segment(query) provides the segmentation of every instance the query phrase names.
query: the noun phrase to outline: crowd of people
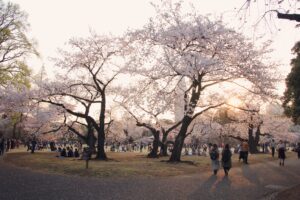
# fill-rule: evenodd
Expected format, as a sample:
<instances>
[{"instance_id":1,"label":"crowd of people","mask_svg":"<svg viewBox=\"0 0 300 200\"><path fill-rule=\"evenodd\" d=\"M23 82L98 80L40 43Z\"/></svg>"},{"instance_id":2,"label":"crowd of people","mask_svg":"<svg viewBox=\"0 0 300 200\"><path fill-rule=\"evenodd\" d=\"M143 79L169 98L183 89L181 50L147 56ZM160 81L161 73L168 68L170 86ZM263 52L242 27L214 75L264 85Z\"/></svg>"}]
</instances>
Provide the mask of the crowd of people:
<instances>
[{"instance_id":1,"label":"crowd of people","mask_svg":"<svg viewBox=\"0 0 300 200\"><path fill-rule=\"evenodd\" d=\"M225 175L227 176L229 171L232 166L232 162L231 159L233 152L230 147L228 143L222 148L221 157L221 161L220 158L220 152L217 144L213 144L210 149L209 152L213 174L216 175L221 166L223 167ZM278 155L279 164L280 166L284 166L285 165L286 153L286 144L281 140L280 140L277 145L274 140L272 140L270 145L273 159L275 156L275 151L277 151ZM249 144L245 141L238 146L239 158L239 163L242 159L244 164L248 164ZM300 159L300 143L298 143L293 150L297 153L298 159Z\"/></svg>"},{"instance_id":2,"label":"crowd of people","mask_svg":"<svg viewBox=\"0 0 300 200\"><path fill-rule=\"evenodd\" d=\"M81 156L80 155L78 148L75 148L75 150L73 150L73 146L68 146L65 148L66 147L61 148L63 147L58 147L57 152L56 158L57 157L73 157L77 158Z\"/></svg>"},{"instance_id":3,"label":"crowd of people","mask_svg":"<svg viewBox=\"0 0 300 200\"><path fill-rule=\"evenodd\" d=\"M229 144L223 144L219 145L210 143L195 147L187 145L184 146L183 155L190 155L209 156L211 160L212 169L214 174L217 174L219 168L222 166L224 170L225 175L227 176L229 171L232 166L231 156L235 153L239 153L239 161L241 161L245 164L248 164L249 145L245 140L239 144L234 146L230 146ZM64 143L62 144L58 143L57 145L54 141L42 141L32 138L23 143L27 147L27 151L33 153L37 150L49 149L58 152L56 156L61 158L68 157L72 157L77 158L81 157L83 149L81 144L68 144ZM109 144L105 146L106 151L117 152L150 152L152 149L152 145L150 142L147 144L143 143L139 143L123 144L119 142ZM277 152L280 166L284 166L286 157L286 143L282 141L276 142L272 140L263 146L267 148L263 152L270 151L273 158L275 157L275 153ZM11 139L4 139L3 136L0 140L0 156L11 149L14 149L19 147L21 143L19 140ZM300 159L300 142L291 149L296 152L299 159ZM172 153L172 147L169 147L167 152Z\"/></svg>"},{"instance_id":4,"label":"crowd of people","mask_svg":"<svg viewBox=\"0 0 300 200\"><path fill-rule=\"evenodd\" d=\"M136 152L151 151L152 145L151 147L151 143L141 143L143 142L138 143L132 142L134 143L126 143L124 144L120 142L114 142L112 143L106 143L105 146L106 151L117 152L128 152L126 151L132 152Z\"/></svg>"}]
</instances>

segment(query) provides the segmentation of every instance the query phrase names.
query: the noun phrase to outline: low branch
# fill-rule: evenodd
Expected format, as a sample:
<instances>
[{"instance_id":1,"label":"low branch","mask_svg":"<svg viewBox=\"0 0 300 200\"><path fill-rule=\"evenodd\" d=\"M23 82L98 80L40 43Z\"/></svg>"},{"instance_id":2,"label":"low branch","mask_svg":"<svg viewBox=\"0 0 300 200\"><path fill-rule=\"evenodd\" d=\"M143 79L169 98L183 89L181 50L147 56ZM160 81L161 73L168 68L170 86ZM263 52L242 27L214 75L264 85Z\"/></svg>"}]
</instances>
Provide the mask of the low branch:
<instances>
[{"instance_id":1,"label":"low branch","mask_svg":"<svg viewBox=\"0 0 300 200\"><path fill-rule=\"evenodd\" d=\"M239 136L229 135L226 136L240 141L242 142L247 141L249 140L243 138Z\"/></svg>"},{"instance_id":2,"label":"low branch","mask_svg":"<svg viewBox=\"0 0 300 200\"><path fill-rule=\"evenodd\" d=\"M227 106L237 109L248 112L253 113L257 113L260 111L258 110L252 109L248 109L240 107L234 106L230 104L228 104L226 103Z\"/></svg>"},{"instance_id":3,"label":"low branch","mask_svg":"<svg viewBox=\"0 0 300 200\"><path fill-rule=\"evenodd\" d=\"M144 127L148 129L153 133L155 133L157 130L150 125L145 123L140 123L142 122L137 121L136 125L142 127Z\"/></svg>"},{"instance_id":4,"label":"low branch","mask_svg":"<svg viewBox=\"0 0 300 200\"><path fill-rule=\"evenodd\" d=\"M80 133L75 129L71 126L67 125L68 129L82 139L82 140L87 141L87 137L86 137Z\"/></svg>"},{"instance_id":5,"label":"low branch","mask_svg":"<svg viewBox=\"0 0 300 200\"><path fill-rule=\"evenodd\" d=\"M268 136L272 137L272 135L268 133L261 133L258 135L263 136Z\"/></svg>"},{"instance_id":6,"label":"low branch","mask_svg":"<svg viewBox=\"0 0 300 200\"><path fill-rule=\"evenodd\" d=\"M277 11L277 17L280 19L288 19L288 20L300 22L300 14L289 14L281 13Z\"/></svg>"},{"instance_id":7,"label":"low branch","mask_svg":"<svg viewBox=\"0 0 300 200\"><path fill-rule=\"evenodd\" d=\"M210 106L195 114L192 118L192 120L193 120L197 117L210 109L218 107L224 105L224 103L220 103L220 104Z\"/></svg>"}]
</instances>

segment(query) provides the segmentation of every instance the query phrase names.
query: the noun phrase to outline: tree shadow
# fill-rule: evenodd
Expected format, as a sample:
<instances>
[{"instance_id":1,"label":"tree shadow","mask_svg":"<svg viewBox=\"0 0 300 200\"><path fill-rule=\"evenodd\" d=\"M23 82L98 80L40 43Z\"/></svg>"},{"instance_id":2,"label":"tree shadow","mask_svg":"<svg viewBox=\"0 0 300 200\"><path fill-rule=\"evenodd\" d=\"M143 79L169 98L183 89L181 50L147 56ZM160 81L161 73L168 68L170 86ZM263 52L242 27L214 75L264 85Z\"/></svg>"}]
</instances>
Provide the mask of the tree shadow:
<instances>
[{"instance_id":1,"label":"tree shadow","mask_svg":"<svg viewBox=\"0 0 300 200\"><path fill-rule=\"evenodd\" d=\"M183 161L175 162L167 160L162 160L159 162L162 162L170 164L185 164L194 166L198 166L196 162L192 161Z\"/></svg>"}]
</instances>

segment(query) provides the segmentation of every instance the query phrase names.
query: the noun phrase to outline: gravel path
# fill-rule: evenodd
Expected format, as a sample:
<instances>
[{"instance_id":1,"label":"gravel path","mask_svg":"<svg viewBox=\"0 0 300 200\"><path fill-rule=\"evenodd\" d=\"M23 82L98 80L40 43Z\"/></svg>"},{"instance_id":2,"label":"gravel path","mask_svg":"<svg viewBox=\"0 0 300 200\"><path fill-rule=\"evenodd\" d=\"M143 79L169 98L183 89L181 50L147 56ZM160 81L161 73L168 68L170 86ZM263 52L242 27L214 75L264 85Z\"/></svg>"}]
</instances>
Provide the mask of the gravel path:
<instances>
[{"instance_id":1,"label":"gravel path","mask_svg":"<svg viewBox=\"0 0 300 200\"><path fill-rule=\"evenodd\" d=\"M0 159L0 200L93 200L120 199L124 200L163 199L196 199L207 200L211 199L218 200L236 199L243 200L250 199L261 200L274 199L274 195L281 191L296 185L300 184L300 160L292 159L288 159L285 167L280 167L277 162L270 162L253 165L245 165L240 168L233 168L230 172L229 177L225 177L223 171L219 171L218 175L214 176L207 172L199 172L199 174L173 177L159 178L147 178L113 179L109 178L101 179L82 177L75 177L62 175L39 173L10 166L4 163Z\"/></svg>"}]
</instances>

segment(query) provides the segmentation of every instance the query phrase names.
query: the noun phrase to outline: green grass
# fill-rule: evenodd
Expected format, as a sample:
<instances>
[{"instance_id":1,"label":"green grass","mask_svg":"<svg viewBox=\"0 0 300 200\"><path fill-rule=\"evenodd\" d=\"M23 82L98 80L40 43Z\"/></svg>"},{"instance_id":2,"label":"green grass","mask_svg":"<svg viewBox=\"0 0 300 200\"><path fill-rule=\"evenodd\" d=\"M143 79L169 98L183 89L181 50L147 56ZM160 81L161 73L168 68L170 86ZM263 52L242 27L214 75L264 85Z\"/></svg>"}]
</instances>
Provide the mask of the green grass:
<instances>
[{"instance_id":1,"label":"green grass","mask_svg":"<svg viewBox=\"0 0 300 200\"><path fill-rule=\"evenodd\" d=\"M198 173L205 171L210 170L210 161L209 157L197 156L182 156L182 160L184 162L173 164L166 162L169 157L154 159L146 158L146 154L128 152L124 153L116 153L114 152L108 153L109 161L101 161L93 160L89 161L89 169L85 169L85 161L73 158L57 158L55 153L45 152L36 152L34 155L27 152L11 152L4 158L5 162L16 166L38 171L52 173L82 176L105 177L131 177L135 176L152 177L162 177L182 175ZM275 159L271 158L270 154L249 155L249 161L251 164L269 161ZM233 167L239 167L243 164L238 162L238 155L233 155ZM293 154L292 152L288 157Z\"/></svg>"}]
</instances>

